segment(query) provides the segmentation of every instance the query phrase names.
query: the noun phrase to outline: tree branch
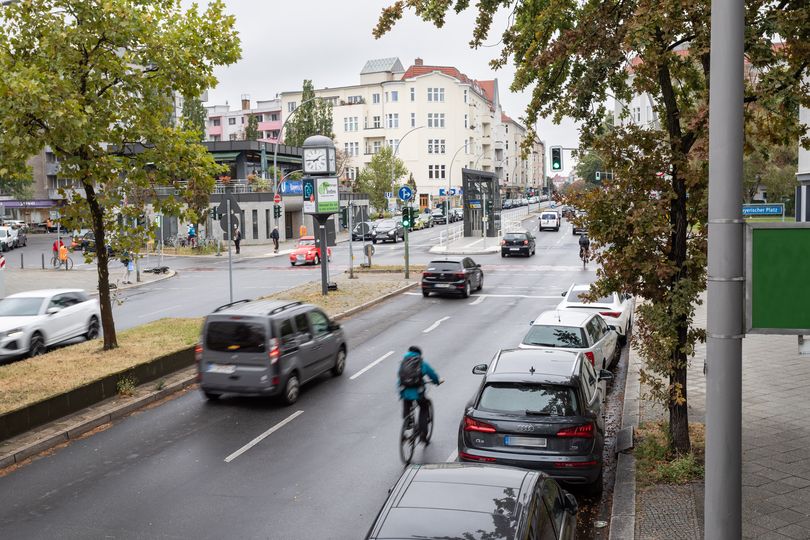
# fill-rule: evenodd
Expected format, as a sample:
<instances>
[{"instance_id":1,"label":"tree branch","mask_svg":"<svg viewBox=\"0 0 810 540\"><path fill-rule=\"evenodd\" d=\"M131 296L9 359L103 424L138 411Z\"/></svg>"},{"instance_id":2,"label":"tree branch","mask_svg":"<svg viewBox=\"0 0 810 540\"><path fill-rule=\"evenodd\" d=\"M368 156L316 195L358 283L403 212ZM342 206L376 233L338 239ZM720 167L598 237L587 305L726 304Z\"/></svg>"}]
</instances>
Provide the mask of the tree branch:
<instances>
[{"instance_id":1,"label":"tree branch","mask_svg":"<svg viewBox=\"0 0 810 540\"><path fill-rule=\"evenodd\" d=\"M790 82L784 82L774 89L768 90L767 94L770 95L777 94L788 88L791 83L801 78L805 69L810 65L808 62L804 62L799 67L790 77ZM744 97L743 103L746 104L758 101L764 94L754 94Z\"/></svg>"},{"instance_id":2,"label":"tree branch","mask_svg":"<svg viewBox=\"0 0 810 540\"><path fill-rule=\"evenodd\" d=\"M671 44L664 49L667 52L674 50L678 46L687 42L691 41L697 37L695 34L690 34Z\"/></svg>"}]
</instances>

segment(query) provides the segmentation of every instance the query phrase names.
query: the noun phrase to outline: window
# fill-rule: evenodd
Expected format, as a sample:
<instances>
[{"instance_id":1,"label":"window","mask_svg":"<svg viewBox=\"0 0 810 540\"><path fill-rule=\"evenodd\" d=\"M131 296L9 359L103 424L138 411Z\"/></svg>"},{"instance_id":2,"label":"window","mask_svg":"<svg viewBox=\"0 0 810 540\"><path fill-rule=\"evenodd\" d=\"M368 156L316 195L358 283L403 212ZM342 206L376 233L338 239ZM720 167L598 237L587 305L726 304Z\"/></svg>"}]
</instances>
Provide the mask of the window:
<instances>
[{"instance_id":1,"label":"window","mask_svg":"<svg viewBox=\"0 0 810 540\"><path fill-rule=\"evenodd\" d=\"M258 227L258 210L253 208L251 217L252 219L252 229L253 239L256 240L258 239L259 228Z\"/></svg>"},{"instance_id":2,"label":"window","mask_svg":"<svg viewBox=\"0 0 810 540\"><path fill-rule=\"evenodd\" d=\"M445 113L428 113L428 128L445 128Z\"/></svg>"},{"instance_id":3,"label":"window","mask_svg":"<svg viewBox=\"0 0 810 540\"><path fill-rule=\"evenodd\" d=\"M288 103L288 112L294 112L296 108L296 102L293 101Z\"/></svg>"},{"instance_id":4,"label":"window","mask_svg":"<svg viewBox=\"0 0 810 540\"><path fill-rule=\"evenodd\" d=\"M271 113L270 116L270 121L276 122L274 121L279 121L279 114L277 113Z\"/></svg>"},{"instance_id":5,"label":"window","mask_svg":"<svg viewBox=\"0 0 810 540\"><path fill-rule=\"evenodd\" d=\"M275 139L277 139L279 136L279 130L273 130L269 132L270 134L270 138Z\"/></svg>"},{"instance_id":6,"label":"window","mask_svg":"<svg viewBox=\"0 0 810 540\"><path fill-rule=\"evenodd\" d=\"M478 409L490 412L515 412L536 411L555 416L574 416L577 412L577 398L573 388L567 386L547 384L533 384L509 382L493 383L486 386L482 392L479 400Z\"/></svg>"},{"instance_id":7,"label":"window","mask_svg":"<svg viewBox=\"0 0 810 540\"><path fill-rule=\"evenodd\" d=\"M209 350L231 353L246 353L265 352L265 329L264 324L242 322L214 321L209 323L206 330L205 345Z\"/></svg>"},{"instance_id":8,"label":"window","mask_svg":"<svg viewBox=\"0 0 810 540\"><path fill-rule=\"evenodd\" d=\"M446 170L444 165L428 165L428 179L444 179Z\"/></svg>"},{"instance_id":9,"label":"window","mask_svg":"<svg viewBox=\"0 0 810 540\"><path fill-rule=\"evenodd\" d=\"M468 128L468 114L465 114L464 117L464 127L465 129Z\"/></svg>"},{"instance_id":10,"label":"window","mask_svg":"<svg viewBox=\"0 0 810 540\"><path fill-rule=\"evenodd\" d=\"M379 152L381 148L381 141L374 141L372 144L372 153L375 154Z\"/></svg>"},{"instance_id":11,"label":"window","mask_svg":"<svg viewBox=\"0 0 810 540\"><path fill-rule=\"evenodd\" d=\"M394 102L398 102L398 91L392 91L391 94L391 101Z\"/></svg>"},{"instance_id":12,"label":"window","mask_svg":"<svg viewBox=\"0 0 810 540\"><path fill-rule=\"evenodd\" d=\"M416 127L416 113L411 113L410 116L410 126L412 127Z\"/></svg>"},{"instance_id":13,"label":"window","mask_svg":"<svg viewBox=\"0 0 810 540\"><path fill-rule=\"evenodd\" d=\"M289 319L285 319L280 326L280 336L282 344L286 344L291 342L295 334L293 327L292 321Z\"/></svg>"},{"instance_id":14,"label":"window","mask_svg":"<svg viewBox=\"0 0 810 540\"><path fill-rule=\"evenodd\" d=\"M415 101L416 91L415 93L415 88L411 88L410 91L410 101L413 102Z\"/></svg>"},{"instance_id":15,"label":"window","mask_svg":"<svg viewBox=\"0 0 810 540\"><path fill-rule=\"evenodd\" d=\"M344 117L344 130L348 132L349 131L357 131L359 123L358 121L358 117Z\"/></svg>"},{"instance_id":16,"label":"window","mask_svg":"<svg viewBox=\"0 0 810 540\"><path fill-rule=\"evenodd\" d=\"M241 117L241 124L244 125L245 123L245 117Z\"/></svg>"},{"instance_id":17,"label":"window","mask_svg":"<svg viewBox=\"0 0 810 540\"><path fill-rule=\"evenodd\" d=\"M298 335L307 335L307 338L311 339L311 335L310 331L309 322L305 312L300 314L296 315L294 319Z\"/></svg>"},{"instance_id":18,"label":"window","mask_svg":"<svg viewBox=\"0 0 810 540\"><path fill-rule=\"evenodd\" d=\"M221 136L219 135L214 135L212 136L211 137L211 141L216 142L221 141Z\"/></svg>"},{"instance_id":19,"label":"window","mask_svg":"<svg viewBox=\"0 0 810 540\"><path fill-rule=\"evenodd\" d=\"M379 104L380 102L380 95L379 93L376 93L372 94L372 102L375 104Z\"/></svg>"},{"instance_id":20,"label":"window","mask_svg":"<svg viewBox=\"0 0 810 540\"><path fill-rule=\"evenodd\" d=\"M636 122L640 122L641 120L641 108L639 107L633 107L632 112L632 119Z\"/></svg>"},{"instance_id":21,"label":"window","mask_svg":"<svg viewBox=\"0 0 810 540\"><path fill-rule=\"evenodd\" d=\"M349 179L354 180L358 179L357 178L358 172L358 168L356 167L347 167L346 170L346 175ZM358 144L360 143L355 143Z\"/></svg>"},{"instance_id":22,"label":"window","mask_svg":"<svg viewBox=\"0 0 810 540\"><path fill-rule=\"evenodd\" d=\"M214 127L218 127L221 125L220 122L220 118L216 118L212 119L212 126Z\"/></svg>"},{"instance_id":23,"label":"window","mask_svg":"<svg viewBox=\"0 0 810 540\"><path fill-rule=\"evenodd\" d=\"M255 115L256 117L258 122L262 122L264 121L264 117L263 114L257 114Z\"/></svg>"},{"instance_id":24,"label":"window","mask_svg":"<svg viewBox=\"0 0 810 540\"><path fill-rule=\"evenodd\" d=\"M231 125L235 125L236 123L236 119L234 118L229 118L228 120L228 124Z\"/></svg>"},{"instance_id":25,"label":"window","mask_svg":"<svg viewBox=\"0 0 810 540\"><path fill-rule=\"evenodd\" d=\"M546 325L533 325L527 334L523 339L524 344L531 345L553 347L576 348L585 348L587 341L582 328L576 327L557 325Z\"/></svg>"},{"instance_id":26,"label":"window","mask_svg":"<svg viewBox=\"0 0 810 540\"><path fill-rule=\"evenodd\" d=\"M359 156L359 142L349 142L344 144L344 151L347 156Z\"/></svg>"},{"instance_id":27,"label":"window","mask_svg":"<svg viewBox=\"0 0 810 540\"><path fill-rule=\"evenodd\" d=\"M233 133L229 135L229 139L230 141L234 141L238 140L237 135L238 134Z\"/></svg>"},{"instance_id":28,"label":"window","mask_svg":"<svg viewBox=\"0 0 810 540\"><path fill-rule=\"evenodd\" d=\"M386 124L387 128L399 128L399 122L398 113L390 113L386 115Z\"/></svg>"},{"instance_id":29,"label":"window","mask_svg":"<svg viewBox=\"0 0 810 540\"><path fill-rule=\"evenodd\" d=\"M428 139L428 154L445 154L446 147L445 143L445 139Z\"/></svg>"},{"instance_id":30,"label":"window","mask_svg":"<svg viewBox=\"0 0 810 540\"><path fill-rule=\"evenodd\" d=\"M381 117L379 116L373 116L372 125L373 129L377 129L381 127Z\"/></svg>"},{"instance_id":31,"label":"window","mask_svg":"<svg viewBox=\"0 0 810 540\"><path fill-rule=\"evenodd\" d=\"M316 337L329 333L329 320L324 314L319 311L310 311L309 316L310 322L313 333Z\"/></svg>"},{"instance_id":32,"label":"window","mask_svg":"<svg viewBox=\"0 0 810 540\"><path fill-rule=\"evenodd\" d=\"M363 99L362 96L349 96L347 100L349 104L358 104L363 103Z\"/></svg>"},{"instance_id":33,"label":"window","mask_svg":"<svg viewBox=\"0 0 810 540\"><path fill-rule=\"evenodd\" d=\"M387 141L387 146L392 149L392 151L396 149L398 147L399 143L399 139L390 139L388 140Z\"/></svg>"},{"instance_id":34,"label":"window","mask_svg":"<svg viewBox=\"0 0 810 540\"><path fill-rule=\"evenodd\" d=\"M444 88L428 88L428 102L444 102Z\"/></svg>"},{"instance_id":35,"label":"window","mask_svg":"<svg viewBox=\"0 0 810 540\"><path fill-rule=\"evenodd\" d=\"M465 89L463 91L463 102L466 104L468 101L468 91L469 90Z\"/></svg>"}]
</instances>

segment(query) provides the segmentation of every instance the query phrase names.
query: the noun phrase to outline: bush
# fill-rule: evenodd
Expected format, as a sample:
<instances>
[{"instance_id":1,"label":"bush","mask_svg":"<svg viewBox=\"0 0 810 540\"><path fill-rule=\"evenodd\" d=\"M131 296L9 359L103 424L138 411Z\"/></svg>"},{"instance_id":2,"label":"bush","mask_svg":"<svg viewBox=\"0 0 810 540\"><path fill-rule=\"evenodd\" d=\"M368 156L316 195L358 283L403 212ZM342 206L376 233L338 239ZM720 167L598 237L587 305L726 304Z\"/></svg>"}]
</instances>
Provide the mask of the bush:
<instances>
[{"instance_id":1,"label":"bush","mask_svg":"<svg viewBox=\"0 0 810 540\"><path fill-rule=\"evenodd\" d=\"M668 423L664 421L642 423L636 432L636 439L633 453L636 459L637 473L636 477L639 485L644 486L655 484L683 484L704 478L704 452L705 444L703 424L694 423L690 424L690 437L692 441L692 452L683 455L673 454L670 451Z\"/></svg>"},{"instance_id":2,"label":"bush","mask_svg":"<svg viewBox=\"0 0 810 540\"><path fill-rule=\"evenodd\" d=\"M116 385L117 389L119 395L126 396L130 396L134 395L135 389L137 385L137 380L134 376L126 375L117 381Z\"/></svg>"}]
</instances>

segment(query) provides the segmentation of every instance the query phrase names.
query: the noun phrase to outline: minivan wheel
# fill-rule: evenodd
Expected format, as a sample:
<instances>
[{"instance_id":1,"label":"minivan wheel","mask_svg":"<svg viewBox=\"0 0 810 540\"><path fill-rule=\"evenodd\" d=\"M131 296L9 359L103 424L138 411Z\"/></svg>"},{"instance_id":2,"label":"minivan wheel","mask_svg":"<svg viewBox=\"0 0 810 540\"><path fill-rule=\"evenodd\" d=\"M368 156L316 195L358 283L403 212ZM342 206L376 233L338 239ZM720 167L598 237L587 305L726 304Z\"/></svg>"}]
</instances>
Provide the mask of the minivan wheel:
<instances>
[{"instance_id":1,"label":"minivan wheel","mask_svg":"<svg viewBox=\"0 0 810 540\"><path fill-rule=\"evenodd\" d=\"M294 404L298 399L300 391L300 383L297 374L295 372L289 376L285 385L282 397L284 402L289 405Z\"/></svg>"},{"instance_id":2,"label":"minivan wheel","mask_svg":"<svg viewBox=\"0 0 810 540\"><path fill-rule=\"evenodd\" d=\"M334 367L332 369L332 374L335 376L339 376L343 373L345 369L346 359L346 351L341 347L337 353Z\"/></svg>"},{"instance_id":3,"label":"minivan wheel","mask_svg":"<svg viewBox=\"0 0 810 540\"><path fill-rule=\"evenodd\" d=\"M462 294L463 298L467 298L470 296L471 292L471 288L469 280L465 282L465 284L464 289Z\"/></svg>"}]
</instances>

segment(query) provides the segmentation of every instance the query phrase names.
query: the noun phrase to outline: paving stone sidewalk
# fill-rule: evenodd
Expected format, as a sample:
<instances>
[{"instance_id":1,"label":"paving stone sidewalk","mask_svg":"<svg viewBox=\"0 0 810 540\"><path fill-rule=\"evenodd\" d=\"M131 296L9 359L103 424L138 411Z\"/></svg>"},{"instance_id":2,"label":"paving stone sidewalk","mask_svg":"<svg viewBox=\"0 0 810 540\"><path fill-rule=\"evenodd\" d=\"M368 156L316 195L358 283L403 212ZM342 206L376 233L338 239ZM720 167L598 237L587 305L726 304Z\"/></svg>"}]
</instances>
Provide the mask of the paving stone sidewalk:
<instances>
[{"instance_id":1,"label":"paving stone sidewalk","mask_svg":"<svg viewBox=\"0 0 810 540\"><path fill-rule=\"evenodd\" d=\"M742 509L744 538L769 539L810 539L810 401L807 389L810 385L810 356L799 356L796 336L751 335L743 340L743 425L742 438L743 446ZM703 538L703 484L683 486L658 486L639 491L637 501L636 538L644 539L671 538ZM705 422L706 381L702 370L706 354L705 345L700 345L688 371L688 390L690 422ZM642 399L640 405L641 422L663 418L665 413L662 408ZM706 304L697 308L696 325L706 328Z\"/></svg>"}]
</instances>

